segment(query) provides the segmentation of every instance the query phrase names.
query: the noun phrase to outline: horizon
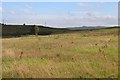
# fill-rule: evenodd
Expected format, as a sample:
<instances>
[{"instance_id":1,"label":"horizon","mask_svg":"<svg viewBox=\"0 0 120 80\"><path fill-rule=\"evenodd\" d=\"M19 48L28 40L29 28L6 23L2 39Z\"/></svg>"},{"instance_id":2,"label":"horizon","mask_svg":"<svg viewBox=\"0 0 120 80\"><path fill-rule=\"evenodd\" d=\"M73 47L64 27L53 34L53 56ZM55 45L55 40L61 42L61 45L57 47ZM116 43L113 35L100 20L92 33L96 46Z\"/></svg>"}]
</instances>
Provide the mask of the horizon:
<instances>
[{"instance_id":1,"label":"horizon","mask_svg":"<svg viewBox=\"0 0 120 80\"><path fill-rule=\"evenodd\" d=\"M26 24L24 25L27 26L31 26L35 25L40 26L52 28L75 28L88 27L95 27L93 28L98 27L104 27L105 28L114 27L118 26L117 27L120 25L115 25L107 26L103 25L99 26L100 25L94 26L89 26L91 25L87 26L86 25L80 26L76 26L64 27L59 27L55 26L57 27L50 26L46 26L39 24ZM0 24L2 25L6 25L10 26L8 25L12 26L10 25L16 26L17 25L21 26L25 24L7 24L1 23Z\"/></svg>"},{"instance_id":2,"label":"horizon","mask_svg":"<svg viewBox=\"0 0 120 80\"><path fill-rule=\"evenodd\" d=\"M2 19L5 20L0 22L4 22L6 24L25 24L29 24L34 25L32 24L39 25L48 26L56 28L74 27L91 26L109 26L118 25L118 3L116 2L80 2L36 2L3 2L2 5L2 9L1 11L3 15L2 14Z\"/></svg>"}]
</instances>

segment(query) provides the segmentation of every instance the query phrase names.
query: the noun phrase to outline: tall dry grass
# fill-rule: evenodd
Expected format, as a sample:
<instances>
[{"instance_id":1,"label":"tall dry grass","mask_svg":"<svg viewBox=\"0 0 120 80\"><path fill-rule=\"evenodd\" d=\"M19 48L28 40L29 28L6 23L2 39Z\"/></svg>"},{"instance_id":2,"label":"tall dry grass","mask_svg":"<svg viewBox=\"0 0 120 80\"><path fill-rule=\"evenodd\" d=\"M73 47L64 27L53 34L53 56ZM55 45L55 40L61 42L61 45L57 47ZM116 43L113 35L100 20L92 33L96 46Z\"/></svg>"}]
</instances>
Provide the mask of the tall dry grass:
<instances>
[{"instance_id":1,"label":"tall dry grass","mask_svg":"<svg viewBox=\"0 0 120 80\"><path fill-rule=\"evenodd\" d=\"M111 77L116 78L118 75L118 40L117 29L105 29L107 30L87 31L79 32L75 33L63 34L54 35L46 36L40 36L36 37L34 36L22 37L15 39L16 38L7 39L3 39L3 62L2 66L3 66L2 72L4 78L11 78L9 77L16 78L46 78L44 77L51 78L62 78L60 77L69 78L106 78Z\"/></svg>"}]
</instances>

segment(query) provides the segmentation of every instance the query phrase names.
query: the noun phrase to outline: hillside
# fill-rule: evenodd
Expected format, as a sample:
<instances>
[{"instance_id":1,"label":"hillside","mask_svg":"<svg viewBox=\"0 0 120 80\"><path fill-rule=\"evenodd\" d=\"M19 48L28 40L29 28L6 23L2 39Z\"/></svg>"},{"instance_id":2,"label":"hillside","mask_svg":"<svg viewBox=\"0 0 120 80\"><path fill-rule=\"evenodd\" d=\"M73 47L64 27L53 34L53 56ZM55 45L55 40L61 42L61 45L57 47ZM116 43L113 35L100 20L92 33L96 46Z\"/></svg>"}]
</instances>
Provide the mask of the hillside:
<instances>
[{"instance_id":1,"label":"hillside","mask_svg":"<svg viewBox=\"0 0 120 80\"><path fill-rule=\"evenodd\" d=\"M18 37L23 36L34 35L34 32L33 34L32 29L36 26L34 25L2 25L2 36L5 37ZM89 31L94 30L103 29L110 28L108 27L79 27L65 28L55 28L42 26L38 25L38 26L40 30L38 34L40 35L44 35L57 34L72 33L73 32L84 31L89 30L87 31L91 30ZM109 27L111 28L116 28L118 27Z\"/></svg>"},{"instance_id":2,"label":"hillside","mask_svg":"<svg viewBox=\"0 0 120 80\"><path fill-rule=\"evenodd\" d=\"M31 30L36 26L34 25L3 25L2 28L2 36L5 37L19 37L25 35L33 35L34 33L33 34ZM66 28L53 28L41 26L38 26L40 29L39 35L44 35L55 34L68 32L71 31Z\"/></svg>"},{"instance_id":3,"label":"hillside","mask_svg":"<svg viewBox=\"0 0 120 80\"><path fill-rule=\"evenodd\" d=\"M3 53L2 70L2 77L5 78L117 78L118 76L118 28L112 28L108 29L104 29L88 31L89 30L83 31L79 31L72 33L59 34L42 36L27 36L16 38L3 38L2 40L3 48L2 55Z\"/></svg>"}]
</instances>

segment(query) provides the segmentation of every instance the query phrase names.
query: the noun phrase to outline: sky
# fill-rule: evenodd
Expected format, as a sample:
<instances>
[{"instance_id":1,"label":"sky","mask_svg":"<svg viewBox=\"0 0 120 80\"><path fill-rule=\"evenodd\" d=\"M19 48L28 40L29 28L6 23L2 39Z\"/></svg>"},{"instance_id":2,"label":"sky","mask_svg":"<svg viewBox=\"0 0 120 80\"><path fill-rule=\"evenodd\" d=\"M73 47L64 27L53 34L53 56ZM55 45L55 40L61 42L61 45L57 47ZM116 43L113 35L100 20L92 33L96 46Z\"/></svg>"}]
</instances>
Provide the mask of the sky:
<instances>
[{"instance_id":1,"label":"sky","mask_svg":"<svg viewBox=\"0 0 120 80\"><path fill-rule=\"evenodd\" d=\"M44 25L53 27L57 27L61 28L66 27L73 27L90 26L109 26L118 25L118 3L116 2L3 2L2 4L2 8L0 5L0 14L2 14L2 22L3 20L5 24L29 24Z\"/></svg>"}]
</instances>

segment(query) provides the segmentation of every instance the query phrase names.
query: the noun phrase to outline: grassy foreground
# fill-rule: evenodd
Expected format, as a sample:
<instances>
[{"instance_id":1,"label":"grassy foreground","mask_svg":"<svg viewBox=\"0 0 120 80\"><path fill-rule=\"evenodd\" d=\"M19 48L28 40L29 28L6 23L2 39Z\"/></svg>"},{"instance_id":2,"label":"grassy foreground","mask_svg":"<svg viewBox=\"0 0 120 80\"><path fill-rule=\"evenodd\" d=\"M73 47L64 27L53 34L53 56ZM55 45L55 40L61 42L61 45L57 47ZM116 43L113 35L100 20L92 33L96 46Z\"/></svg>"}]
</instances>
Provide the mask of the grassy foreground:
<instances>
[{"instance_id":1,"label":"grassy foreground","mask_svg":"<svg viewBox=\"0 0 120 80\"><path fill-rule=\"evenodd\" d=\"M32 36L16 38L12 38L2 39L3 51L2 49L3 54L2 73L2 77L5 78L117 78L118 76L118 30L117 28L113 29L94 30L92 31L83 31L66 34L62 34L45 36Z\"/></svg>"}]
</instances>

